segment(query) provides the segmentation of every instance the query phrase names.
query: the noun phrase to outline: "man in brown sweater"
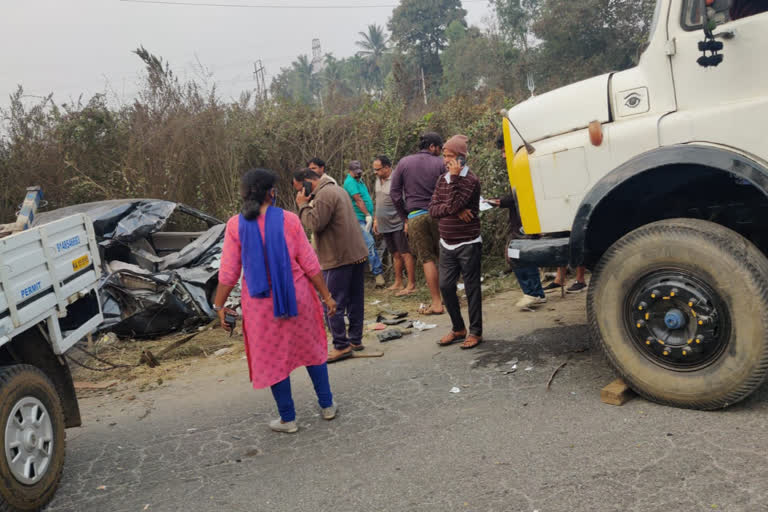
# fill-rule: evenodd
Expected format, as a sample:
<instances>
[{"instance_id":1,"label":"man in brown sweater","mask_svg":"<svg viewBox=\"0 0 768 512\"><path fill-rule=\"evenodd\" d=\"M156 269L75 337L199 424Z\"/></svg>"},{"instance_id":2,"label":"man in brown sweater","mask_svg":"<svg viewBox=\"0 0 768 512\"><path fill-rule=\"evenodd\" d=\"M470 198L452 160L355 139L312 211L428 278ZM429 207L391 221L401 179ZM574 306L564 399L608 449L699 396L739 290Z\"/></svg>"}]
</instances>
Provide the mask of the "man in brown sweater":
<instances>
[{"instance_id":1,"label":"man in brown sweater","mask_svg":"<svg viewBox=\"0 0 768 512\"><path fill-rule=\"evenodd\" d=\"M304 228L314 233L317 255L328 287L337 305L337 314L326 319L333 338L334 349L329 352L328 363L334 362L351 356L353 350L363 350L362 340L364 319L364 273L368 252L353 207L345 190L337 185L327 176L320 177L309 168L294 172L293 186L298 192L296 198L300 219ZM304 184L310 184L312 193L307 197L304 190ZM345 314L349 320L349 328L345 324Z\"/></svg>"},{"instance_id":2,"label":"man in brown sweater","mask_svg":"<svg viewBox=\"0 0 768 512\"><path fill-rule=\"evenodd\" d=\"M443 347L463 340L462 349L472 349L482 342L482 306L481 271L482 239L480 235L479 205L480 197L480 182L466 165L467 147L467 136L455 135L443 145L443 154L447 171L438 181L429 208L429 214L438 221L440 238L439 281L443 301L452 321L452 331L437 343ZM470 325L469 336L462 317L456 289L460 274L463 279L468 300Z\"/></svg>"}]
</instances>

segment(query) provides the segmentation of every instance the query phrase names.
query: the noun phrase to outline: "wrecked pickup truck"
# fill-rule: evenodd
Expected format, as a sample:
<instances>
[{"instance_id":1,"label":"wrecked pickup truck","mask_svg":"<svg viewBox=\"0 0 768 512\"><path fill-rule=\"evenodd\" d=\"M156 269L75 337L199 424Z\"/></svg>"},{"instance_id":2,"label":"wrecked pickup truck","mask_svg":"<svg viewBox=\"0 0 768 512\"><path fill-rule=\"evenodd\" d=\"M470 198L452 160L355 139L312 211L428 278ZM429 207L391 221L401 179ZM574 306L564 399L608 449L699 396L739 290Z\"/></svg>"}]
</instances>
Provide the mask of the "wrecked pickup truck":
<instances>
[{"instance_id":1,"label":"wrecked pickup truck","mask_svg":"<svg viewBox=\"0 0 768 512\"><path fill-rule=\"evenodd\" d=\"M114 332L119 337L148 338L195 327L216 317L209 304L216 287L225 227L223 221L182 204L164 200L146 199L122 199L97 202L77 205L39 214L35 220L35 225L40 225L82 212L92 220L101 255L103 275L99 288L104 319L98 330Z\"/></svg>"}]
</instances>

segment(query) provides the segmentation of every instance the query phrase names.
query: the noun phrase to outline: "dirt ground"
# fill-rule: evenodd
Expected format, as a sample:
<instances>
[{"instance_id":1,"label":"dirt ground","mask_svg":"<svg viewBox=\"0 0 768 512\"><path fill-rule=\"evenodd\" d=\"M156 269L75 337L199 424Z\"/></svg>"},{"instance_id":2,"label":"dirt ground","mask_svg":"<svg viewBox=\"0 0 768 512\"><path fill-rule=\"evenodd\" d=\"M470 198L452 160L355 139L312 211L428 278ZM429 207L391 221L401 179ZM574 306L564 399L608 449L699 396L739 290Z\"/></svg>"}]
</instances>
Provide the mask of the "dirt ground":
<instances>
[{"instance_id":1,"label":"dirt ground","mask_svg":"<svg viewBox=\"0 0 768 512\"><path fill-rule=\"evenodd\" d=\"M153 340L111 340L106 336L96 336L90 345L86 340L78 344L92 354L115 365L134 367L109 369L109 365L93 359L79 350L73 350L70 354L85 365L101 371L91 370L70 362L79 397L106 395L119 399L162 387L165 383L203 368L207 373L220 371L229 362L245 359L242 331L239 324L232 336L219 327L217 321L194 332L177 334ZM368 325L374 323L379 312L390 311L405 311L409 313L408 320L433 321L416 313L420 305L429 302L429 295L425 286L421 286L415 294L404 297L396 297L394 293L375 288L370 279L366 288L366 327L364 343L379 345L374 332L368 329ZM483 276L484 299L488 300L499 294L518 288L514 274L495 271ZM151 368L142 357L143 351L148 351L155 356L160 364ZM186 340L192 335L192 339L160 356L164 350L178 342ZM464 294L459 291L463 306L466 302Z\"/></svg>"}]
</instances>

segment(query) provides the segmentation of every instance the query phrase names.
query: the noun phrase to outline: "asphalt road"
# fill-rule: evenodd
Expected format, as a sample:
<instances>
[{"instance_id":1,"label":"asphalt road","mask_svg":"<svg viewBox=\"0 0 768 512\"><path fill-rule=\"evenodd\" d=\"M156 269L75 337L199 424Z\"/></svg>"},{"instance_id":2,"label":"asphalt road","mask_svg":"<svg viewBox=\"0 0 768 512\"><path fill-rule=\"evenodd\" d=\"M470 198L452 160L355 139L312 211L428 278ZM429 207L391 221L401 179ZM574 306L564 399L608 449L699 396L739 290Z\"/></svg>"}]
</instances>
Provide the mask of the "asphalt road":
<instances>
[{"instance_id":1,"label":"asphalt road","mask_svg":"<svg viewBox=\"0 0 768 512\"><path fill-rule=\"evenodd\" d=\"M332 385L341 413L334 422L321 420L305 371L296 371L293 385L301 430L295 435L273 434L265 424L277 414L270 393L250 389L244 360L212 368L203 367L129 403L112 397L86 398L81 403L86 426L69 431L65 477L49 511L383 511L524 511L554 512L603 511L768 511L767 396L765 387L746 401L721 412L699 412L659 406L636 398L620 408L600 403L599 390L614 378L600 352L590 344L584 318L584 297L557 298L538 313L516 313L512 308L516 293L499 296L486 306L486 343L472 352L434 345L443 328L387 343L384 358L344 361L331 367ZM567 365L556 376L549 391L545 387L554 369L567 360ZM517 372L506 374L513 359L519 359Z\"/></svg>"}]
</instances>

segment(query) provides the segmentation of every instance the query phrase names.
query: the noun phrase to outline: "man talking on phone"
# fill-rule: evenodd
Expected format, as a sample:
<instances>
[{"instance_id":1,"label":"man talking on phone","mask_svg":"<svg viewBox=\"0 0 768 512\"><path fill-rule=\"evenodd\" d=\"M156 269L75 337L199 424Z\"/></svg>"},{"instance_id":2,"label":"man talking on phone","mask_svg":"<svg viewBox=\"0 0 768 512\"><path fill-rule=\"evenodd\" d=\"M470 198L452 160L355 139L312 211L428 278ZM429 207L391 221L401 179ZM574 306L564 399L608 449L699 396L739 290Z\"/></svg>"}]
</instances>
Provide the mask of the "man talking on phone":
<instances>
[{"instance_id":1,"label":"man talking on phone","mask_svg":"<svg viewBox=\"0 0 768 512\"><path fill-rule=\"evenodd\" d=\"M337 304L337 313L331 317L325 316L332 335L334 348L328 353L328 364L352 356L352 351L363 350L362 342L364 319L364 279L368 250L350 200L343 188L335 185L328 176L321 177L309 168L294 172L293 183L302 226L314 234L317 255L328 287ZM345 321L345 315L348 319L349 327Z\"/></svg>"},{"instance_id":2,"label":"man talking on phone","mask_svg":"<svg viewBox=\"0 0 768 512\"><path fill-rule=\"evenodd\" d=\"M447 172L439 178L429 207L429 214L438 221L440 241L439 272L439 284L444 303L452 321L452 331L437 342L440 347L463 341L461 349L473 349L482 342L482 300L481 277L482 241L479 216L480 184L478 179L466 164L468 148L466 135L456 135L443 144L443 156ZM470 326L468 334L461 312L457 292L457 283L460 275L463 279L468 301Z\"/></svg>"}]
</instances>

